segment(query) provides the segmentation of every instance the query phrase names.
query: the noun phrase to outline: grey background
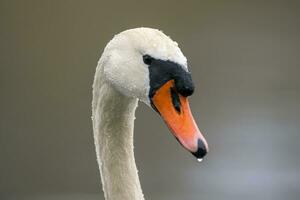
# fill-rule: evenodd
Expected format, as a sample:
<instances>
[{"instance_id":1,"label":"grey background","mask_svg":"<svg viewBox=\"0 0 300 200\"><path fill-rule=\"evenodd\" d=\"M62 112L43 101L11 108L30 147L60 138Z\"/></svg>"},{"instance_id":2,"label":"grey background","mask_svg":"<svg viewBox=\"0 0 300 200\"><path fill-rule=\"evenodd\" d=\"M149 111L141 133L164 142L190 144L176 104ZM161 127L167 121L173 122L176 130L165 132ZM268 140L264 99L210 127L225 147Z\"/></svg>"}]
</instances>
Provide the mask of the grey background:
<instances>
[{"instance_id":1,"label":"grey background","mask_svg":"<svg viewBox=\"0 0 300 200\"><path fill-rule=\"evenodd\" d=\"M176 40L187 57L197 89L195 93L190 99L192 110L200 128L205 133L210 146L210 152L203 162L199 163L175 141L163 122L151 109L140 103L135 126L135 148L137 164L140 171L140 178L146 199L172 200L187 199L195 200L230 199L295 200L300 198L300 119L299 39L300 5L297 1L179 1L70 1L22 1L0 0L0 155L0 200L23 199L65 199L102 199L102 191L93 143L91 120L91 88L95 67L105 45L114 35L125 29L143 26L159 28Z\"/></svg>"}]
</instances>

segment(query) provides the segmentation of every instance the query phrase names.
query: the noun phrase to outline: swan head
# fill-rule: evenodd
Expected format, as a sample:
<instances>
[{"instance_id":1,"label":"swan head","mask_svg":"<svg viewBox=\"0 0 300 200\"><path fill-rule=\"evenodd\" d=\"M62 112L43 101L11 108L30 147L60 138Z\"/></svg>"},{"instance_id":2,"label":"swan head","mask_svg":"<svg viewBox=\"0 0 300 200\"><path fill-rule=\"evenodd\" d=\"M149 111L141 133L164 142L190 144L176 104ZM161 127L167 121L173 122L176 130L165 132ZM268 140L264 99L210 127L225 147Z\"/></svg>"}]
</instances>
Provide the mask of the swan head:
<instances>
[{"instance_id":1,"label":"swan head","mask_svg":"<svg viewBox=\"0 0 300 200\"><path fill-rule=\"evenodd\" d=\"M108 44L103 52L104 72L105 77L110 84L118 91L126 96L137 98L151 107L163 118L169 128L180 144L198 158L204 157L208 151L208 146L205 139L199 130L194 120L190 110L187 97L193 94L194 90L194 85L189 71L187 65L187 60L179 48L177 43L160 31L156 29L146 28L137 28L124 31L114 37Z\"/></svg>"}]
</instances>

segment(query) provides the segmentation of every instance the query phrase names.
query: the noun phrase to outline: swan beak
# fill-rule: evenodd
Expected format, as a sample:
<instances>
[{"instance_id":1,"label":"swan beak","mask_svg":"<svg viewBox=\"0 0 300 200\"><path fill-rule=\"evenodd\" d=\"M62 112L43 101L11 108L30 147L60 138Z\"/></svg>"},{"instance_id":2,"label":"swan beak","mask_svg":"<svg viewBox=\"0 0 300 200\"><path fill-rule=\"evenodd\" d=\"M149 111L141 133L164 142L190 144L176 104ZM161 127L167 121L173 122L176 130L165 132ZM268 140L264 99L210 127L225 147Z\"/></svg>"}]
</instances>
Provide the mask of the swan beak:
<instances>
[{"instance_id":1,"label":"swan beak","mask_svg":"<svg viewBox=\"0 0 300 200\"><path fill-rule=\"evenodd\" d=\"M173 80L170 80L162 86L157 90L152 98L152 105L156 111L160 114L170 130L182 146L193 154L199 160L205 156L208 151L208 146L206 141L195 122L190 109L187 97L183 96L176 91L175 85Z\"/></svg>"}]
</instances>

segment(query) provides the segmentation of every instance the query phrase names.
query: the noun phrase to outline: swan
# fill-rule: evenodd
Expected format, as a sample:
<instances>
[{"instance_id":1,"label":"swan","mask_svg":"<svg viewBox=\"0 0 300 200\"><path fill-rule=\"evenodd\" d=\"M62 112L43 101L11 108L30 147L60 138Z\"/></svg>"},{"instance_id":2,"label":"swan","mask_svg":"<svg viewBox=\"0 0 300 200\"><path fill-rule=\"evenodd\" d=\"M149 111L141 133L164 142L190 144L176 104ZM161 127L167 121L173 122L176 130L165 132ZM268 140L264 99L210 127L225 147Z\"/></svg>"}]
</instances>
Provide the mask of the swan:
<instances>
[{"instance_id":1,"label":"swan","mask_svg":"<svg viewBox=\"0 0 300 200\"><path fill-rule=\"evenodd\" d=\"M190 72L188 70L187 60L181 51L176 42L159 30L150 28L137 28L124 31L114 36L112 40L106 46L98 62L95 74L93 86L92 117L95 148L99 167L104 195L106 200L145 200L141 188L134 156L133 133L135 116L135 112L139 100L152 108L159 114L175 137L183 147L192 153L198 159L202 159L208 151L208 146L206 140L199 130L194 120L190 110L187 97L193 94L194 88Z\"/></svg>"}]
</instances>

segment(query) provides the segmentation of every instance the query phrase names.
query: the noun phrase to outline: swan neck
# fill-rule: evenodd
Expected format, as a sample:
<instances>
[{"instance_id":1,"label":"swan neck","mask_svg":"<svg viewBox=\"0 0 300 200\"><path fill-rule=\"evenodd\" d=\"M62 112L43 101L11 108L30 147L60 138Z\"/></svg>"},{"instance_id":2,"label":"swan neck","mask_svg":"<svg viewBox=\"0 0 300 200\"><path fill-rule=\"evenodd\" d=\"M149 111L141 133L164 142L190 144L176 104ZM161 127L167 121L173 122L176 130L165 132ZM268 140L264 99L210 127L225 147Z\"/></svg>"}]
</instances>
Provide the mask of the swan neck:
<instances>
[{"instance_id":1,"label":"swan neck","mask_svg":"<svg viewBox=\"0 0 300 200\"><path fill-rule=\"evenodd\" d=\"M93 123L94 137L97 156L101 177L104 194L106 200L144 200L143 194L141 188L137 168L135 163L133 147L133 135L135 112L138 100L135 98L126 97L117 91L107 82L98 77L96 72L93 95Z\"/></svg>"}]
</instances>

